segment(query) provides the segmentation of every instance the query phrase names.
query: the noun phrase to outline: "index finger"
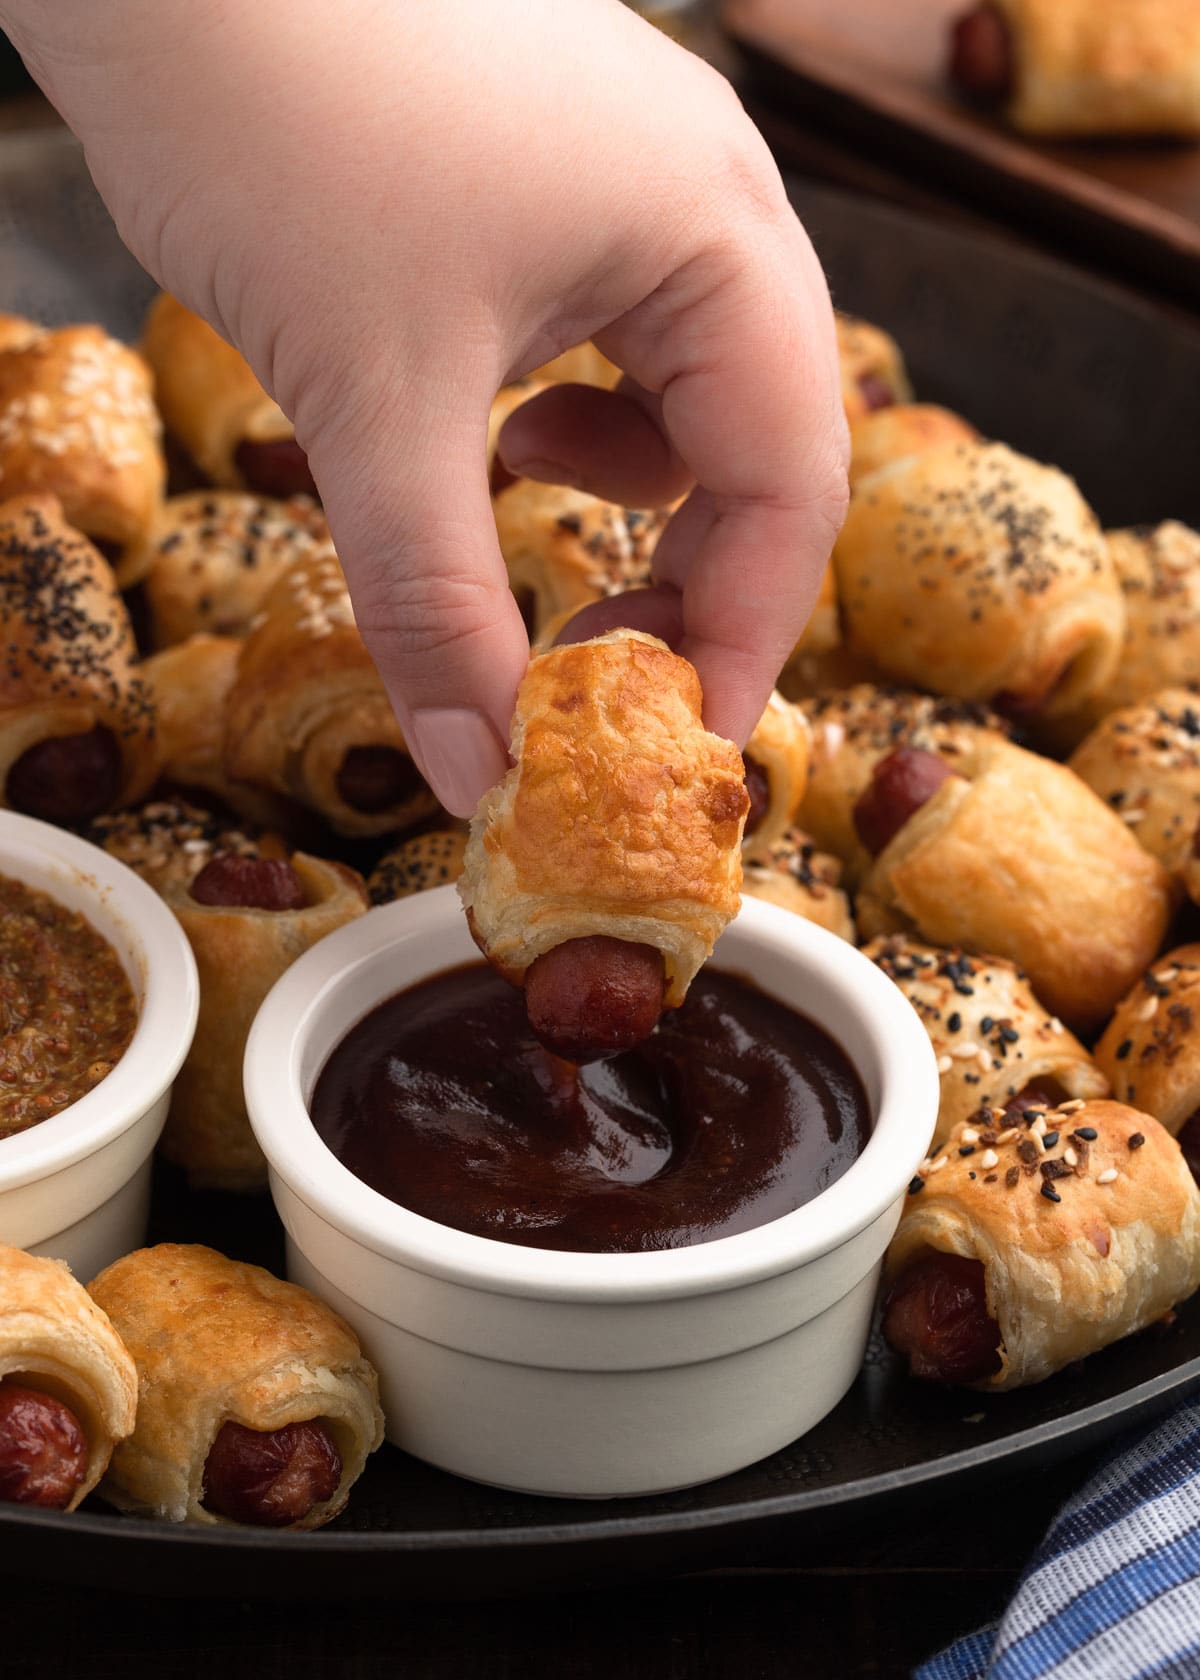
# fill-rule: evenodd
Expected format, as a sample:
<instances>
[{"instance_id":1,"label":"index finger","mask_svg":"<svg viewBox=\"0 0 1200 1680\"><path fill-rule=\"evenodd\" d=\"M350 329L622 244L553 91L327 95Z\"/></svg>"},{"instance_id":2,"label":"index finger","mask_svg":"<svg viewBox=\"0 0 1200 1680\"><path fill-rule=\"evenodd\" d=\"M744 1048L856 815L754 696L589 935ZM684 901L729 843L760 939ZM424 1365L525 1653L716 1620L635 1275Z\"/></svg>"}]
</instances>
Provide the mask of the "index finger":
<instances>
[{"instance_id":1,"label":"index finger","mask_svg":"<svg viewBox=\"0 0 1200 1680\"><path fill-rule=\"evenodd\" d=\"M679 648L701 675L708 727L741 743L748 737L812 609L846 503L847 432L842 404L832 309L823 275L800 223L783 200L780 213L748 218L714 238L640 305L596 338L602 349L659 398L664 434L697 480L697 487L673 517L654 554L654 578L681 591L683 636Z\"/></svg>"}]
</instances>

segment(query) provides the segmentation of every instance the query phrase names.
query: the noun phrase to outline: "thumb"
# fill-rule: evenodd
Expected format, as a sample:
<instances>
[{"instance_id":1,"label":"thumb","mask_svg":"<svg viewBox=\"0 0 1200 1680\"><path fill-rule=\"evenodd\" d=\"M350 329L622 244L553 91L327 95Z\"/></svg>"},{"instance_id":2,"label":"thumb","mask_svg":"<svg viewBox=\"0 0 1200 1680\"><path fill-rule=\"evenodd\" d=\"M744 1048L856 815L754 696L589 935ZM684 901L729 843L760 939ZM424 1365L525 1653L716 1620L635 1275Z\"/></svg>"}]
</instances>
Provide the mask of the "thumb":
<instances>
[{"instance_id":1,"label":"thumb","mask_svg":"<svg viewBox=\"0 0 1200 1680\"><path fill-rule=\"evenodd\" d=\"M406 426L390 415L381 423L359 422L329 435L319 428L309 447L310 460L350 591L359 628L380 672L409 749L441 803L455 816L471 816L481 796L508 770L507 742L517 687L529 662L529 644L498 546L486 476L486 405L480 417L423 413Z\"/></svg>"}]
</instances>

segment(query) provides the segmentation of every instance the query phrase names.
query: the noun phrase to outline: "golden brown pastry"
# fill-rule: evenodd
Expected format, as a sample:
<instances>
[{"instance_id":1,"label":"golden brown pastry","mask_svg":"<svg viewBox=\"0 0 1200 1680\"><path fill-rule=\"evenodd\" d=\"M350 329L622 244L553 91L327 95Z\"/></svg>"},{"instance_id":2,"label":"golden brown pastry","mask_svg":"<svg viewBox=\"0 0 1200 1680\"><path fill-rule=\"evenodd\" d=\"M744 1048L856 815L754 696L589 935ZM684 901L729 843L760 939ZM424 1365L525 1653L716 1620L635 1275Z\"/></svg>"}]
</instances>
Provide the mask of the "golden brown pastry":
<instances>
[{"instance_id":1,"label":"golden brown pastry","mask_svg":"<svg viewBox=\"0 0 1200 1680\"><path fill-rule=\"evenodd\" d=\"M1098 1027L1159 948L1169 920L1172 896L1163 866L1139 846L1126 825L1071 770L999 739L979 743L910 813L899 790L899 823L881 848L856 900L856 915L864 938L903 931L938 946L960 946L1009 958L1026 971L1037 997L1078 1032ZM890 777L897 755L876 767L872 793L891 795ZM855 816L861 831L864 806L860 800Z\"/></svg>"},{"instance_id":2,"label":"golden brown pastry","mask_svg":"<svg viewBox=\"0 0 1200 1680\"><path fill-rule=\"evenodd\" d=\"M989 1109L953 1129L945 1146L923 1165L912 1183L885 1265L885 1336L910 1359L914 1374L995 1392L1025 1386L1160 1319L1200 1286L1200 1195L1175 1142L1153 1118L1117 1101L1072 1102L1009 1127ZM940 1314L929 1313L930 1300L939 1298Z\"/></svg>"},{"instance_id":3,"label":"golden brown pastry","mask_svg":"<svg viewBox=\"0 0 1200 1680\"><path fill-rule=\"evenodd\" d=\"M472 823L459 890L476 940L494 967L524 990L532 1024L541 981L594 941L648 955L654 971L645 988L631 980L651 1019L630 1043L651 1030L663 1006L676 1007L740 902L742 830L748 807L742 760L733 744L706 731L701 720L701 689L693 667L652 636L619 629L586 642L557 647L533 660L519 690L510 748L516 765L482 801ZM591 972L568 977L582 994L591 984ZM543 1035L561 1046L565 1031Z\"/></svg>"},{"instance_id":4,"label":"golden brown pastry","mask_svg":"<svg viewBox=\"0 0 1200 1680\"><path fill-rule=\"evenodd\" d=\"M774 692L743 753L747 788L751 801L744 831L743 844L765 850L790 828L804 795L807 779L812 734L805 714Z\"/></svg>"},{"instance_id":5,"label":"golden brown pastry","mask_svg":"<svg viewBox=\"0 0 1200 1680\"><path fill-rule=\"evenodd\" d=\"M649 582L652 554L666 522L667 512L628 510L573 489L521 479L495 498L497 534L513 591L533 640L540 638L549 621L624 589Z\"/></svg>"},{"instance_id":6,"label":"golden brown pastry","mask_svg":"<svg viewBox=\"0 0 1200 1680\"><path fill-rule=\"evenodd\" d=\"M955 23L950 74L969 95L1001 110L1008 121L1021 132L1038 137L1147 136L1200 136L1200 13L1193 0L982 0Z\"/></svg>"},{"instance_id":7,"label":"golden brown pastry","mask_svg":"<svg viewBox=\"0 0 1200 1680\"><path fill-rule=\"evenodd\" d=\"M582 383L610 389L614 388L622 376L621 370L600 352L594 344L589 341L580 345L569 348L535 370L532 377L549 383L562 382Z\"/></svg>"},{"instance_id":8,"label":"golden brown pastry","mask_svg":"<svg viewBox=\"0 0 1200 1680\"><path fill-rule=\"evenodd\" d=\"M899 346L886 331L870 323L839 311L835 316L844 408L851 423L876 409L912 400L912 391Z\"/></svg>"},{"instance_id":9,"label":"golden brown pastry","mask_svg":"<svg viewBox=\"0 0 1200 1680\"><path fill-rule=\"evenodd\" d=\"M805 700L801 707L810 720L812 732L809 778L798 821L821 848L843 859L848 885L855 886L872 866L871 855L858 839L852 808L866 789L878 762L898 747L920 748L936 753L952 765L975 752L983 740L1002 740L1008 726L985 706L880 685L858 684Z\"/></svg>"},{"instance_id":10,"label":"golden brown pastry","mask_svg":"<svg viewBox=\"0 0 1200 1680\"><path fill-rule=\"evenodd\" d=\"M115 1445L134 1429L137 1381L134 1364L110 1322L64 1263L0 1244L0 1501L74 1510L101 1480ZM29 1432L45 1444L35 1458L22 1448L22 1436Z\"/></svg>"},{"instance_id":11,"label":"golden brown pastry","mask_svg":"<svg viewBox=\"0 0 1200 1680\"><path fill-rule=\"evenodd\" d=\"M404 841L384 854L366 879L367 893L372 906L388 903L458 880L463 868L467 837L465 830L449 829L432 829Z\"/></svg>"},{"instance_id":12,"label":"golden brown pastry","mask_svg":"<svg viewBox=\"0 0 1200 1680\"><path fill-rule=\"evenodd\" d=\"M239 492L210 490L172 497L165 503L148 540L148 557L143 568L153 644L159 650L179 643L196 633L245 636L277 578L302 556L333 551L325 516L309 497L296 497L283 501Z\"/></svg>"},{"instance_id":13,"label":"golden brown pastry","mask_svg":"<svg viewBox=\"0 0 1200 1680\"><path fill-rule=\"evenodd\" d=\"M895 677L943 694L994 702L1004 711L1055 715L1075 709L1108 681L1117 665L1124 632L1124 603L1100 528L1070 478L994 443L946 445L883 469L860 483L833 552L847 637Z\"/></svg>"},{"instance_id":14,"label":"golden brown pastry","mask_svg":"<svg viewBox=\"0 0 1200 1680\"><path fill-rule=\"evenodd\" d=\"M898 460L908 459L948 444L978 442L980 435L976 428L956 413L933 404L898 403L866 413L851 425L851 461L849 471L850 486L853 491L863 479Z\"/></svg>"},{"instance_id":15,"label":"golden brown pastry","mask_svg":"<svg viewBox=\"0 0 1200 1680\"><path fill-rule=\"evenodd\" d=\"M1142 846L1162 862L1174 881L1181 885L1191 854L1200 813L1200 698L1184 690L1170 689L1105 716L1070 758L1070 768L1116 811Z\"/></svg>"},{"instance_id":16,"label":"golden brown pastry","mask_svg":"<svg viewBox=\"0 0 1200 1680\"><path fill-rule=\"evenodd\" d=\"M23 342L11 328L9 348L0 348L0 496L51 495L59 500L69 523L93 539L113 561L120 586L127 587L140 576L135 558L157 514L166 484L160 421L152 399L151 375L141 357L94 326L76 326L41 332Z\"/></svg>"},{"instance_id":17,"label":"golden brown pastry","mask_svg":"<svg viewBox=\"0 0 1200 1680\"><path fill-rule=\"evenodd\" d=\"M287 858L287 848L280 836L260 833L253 825L243 826L180 797L156 798L138 806L96 818L84 831L85 837L129 866L160 893L175 885L185 889L214 856L225 853L252 858L262 856Z\"/></svg>"},{"instance_id":18,"label":"golden brown pastry","mask_svg":"<svg viewBox=\"0 0 1200 1680\"><path fill-rule=\"evenodd\" d=\"M789 699L800 693L816 692L819 684L810 687L810 679L815 671L843 645L834 571L830 562L822 575L819 593L811 615L779 678L779 688Z\"/></svg>"},{"instance_id":19,"label":"golden brown pastry","mask_svg":"<svg viewBox=\"0 0 1200 1680\"><path fill-rule=\"evenodd\" d=\"M199 1017L191 1049L175 1082L160 1149L168 1159L185 1168L193 1187L245 1191L266 1187L266 1162L249 1126L242 1088L242 1060L251 1022L266 994L291 963L325 935L362 914L368 905L362 880L348 867L296 852L290 860L219 853L188 883L176 879L161 886L163 898L178 918L195 955L200 985Z\"/></svg>"},{"instance_id":20,"label":"golden brown pastry","mask_svg":"<svg viewBox=\"0 0 1200 1680\"><path fill-rule=\"evenodd\" d=\"M1200 1107L1200 945L1190 944L1174 948L1149 968L1122 999L1096 1048L1096 1060L1111 1082L1114 1096L1153 1115L1173 1137L1178 1135Z\"/></svg>"},{"instance_id":21,"label":"golden brown pastry","mask_svg":"<svg viewBox=\"0 0 1200 1680\"><path fill-rule=\"evenodd\" d=\"M1091 1099L1109 1095L1109 1082L1080 1042L1036 998L1023 972L1006 959L972 955L960 948L938 949L900 935L872 940L863 951L899 987L922 1020L938 1059L940 1101L933 1143L939 1146L954 1127L985 1105L1002 1114L1006 1108L1026 1105L1045 1108L1073 1098Z\"/></svg>"},{"instance_id":22,"label":"golden brown pastry","mask_svg":"<svg viewBox=\"0 0 1200 1680\"><path fill-rule=\"evenodd\" d=\"M134 1358L139 1387L136 1429L115 1453L103 1486L104 1496L119 1509L173 1521L315 1529L337 1515L384 1431L376 1376L348 1325L308 1291L199 1245L164 1244L134 1252L110 1266L89 1285L94 1300L109 1314Z\"/></svg>"},{"instance_id":23,"label":"golden brown pastry","mask_svg":"<svg viewBox=\"0 0 1200 1680\"><path fill-rule=\"evenodd\" d=\"M315 487L291 423L265 391L242 356L199 317L168 294L160 294L148 311L141 348L154 373L156 399L167 429L216 487L251 490L268 495L315 494Z\"/></svg>"},{"instance_id":24,"label":"golden brown pastry","mask_svg":"<svg viewBox=\"0 0 1200 1680\"><path fill-rule=\"evenodd\" d=\"M742 893L773 903L823 927L851 943L855 943L856 933L849 901L841 886L842 867L838 859L817 849L811 839L800 830L791 827L767 846L747 846L743 859Z\"/></svg>"},{"instance_id":25,"label":"golden brown pastry","mask_svg":"<svg viewBox=\"0 0 1200 1680\"><path fill-rule=\"evenodd\" d=\"M7 652L0 673L0 804L52 822L71 825L143 796L156 776L155 713L151 692L138 673L136 648L128 616L109 565L90 542L67 524L55 498L30 496L0 503L0 617Z\"/></svg>"},{"instance_id":26,"label":"golden brown pastry","mask_svg":"<svg viewBox=\"0 0 1200 1680\"><path fill-rule=\"evenodd\" d=\"M35 323L23 317L10 314L0 313L0 351L23 348L34 341L41 333L43 329Z\"/></svg>"},{"instance_id":27,"label":"golden brown pastry","mask_svg":"<svg viewBox=\"0 0 1200 1680\"><path fill-rule=\"evenodd\" d=\"M1106 541L1126 606L1126 628L1119 665L1107 683L1071 712L1046 724L1039 720L1039 736L1055 751L1070 751L1106 713L1147 698L1162 688L1200 687L1200 533L1171 520L1156 527L1106 532Z\"/></svg>"},{"instance_id":28,"label":"golden brown pastry","mask_svg":"<svg viewBox=\"0 0 1200 1680\"><path fill-rule=\"evenodd\" d=\"M225 768L233 779L272 790L319 813L339 834L375 836L412 825L436 810L436 802L409 755L381 679L356 627L345 579L331 551L302 558L277 581L263 605L262 619L242 644L237 675L226 704Z\"/></svg>"}]
</instances>

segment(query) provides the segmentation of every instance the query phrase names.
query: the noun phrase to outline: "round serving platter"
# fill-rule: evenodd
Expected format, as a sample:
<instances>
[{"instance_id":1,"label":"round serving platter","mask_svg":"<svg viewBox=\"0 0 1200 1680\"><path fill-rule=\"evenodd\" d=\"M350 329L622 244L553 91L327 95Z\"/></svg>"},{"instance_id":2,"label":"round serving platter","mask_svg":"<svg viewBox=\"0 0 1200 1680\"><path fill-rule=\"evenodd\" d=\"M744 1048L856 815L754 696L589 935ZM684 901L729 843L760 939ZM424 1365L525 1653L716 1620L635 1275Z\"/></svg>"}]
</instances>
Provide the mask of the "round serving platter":
<instances>
[{"instance_id":1,"label":"round serving platter","mask_svg":"<svg viewBox=\"0 0 1200 1680\"><path fill-rule=\"evenodd\" d=\"M1200 1384L1199 1299L1183 1307L1171 1328L1132 1338L1026 1392L988 1397L926 1389L908 1380L876 1336L858 1381L833 1413L794 1446L732 1477L670 1496L610 1502L550 1501L477 1486L419 1463L387 1445L374 1456L338 1522L314 1535L175 1526L115 1516L96 1498L71 1516L0 1505L0 1563L6 1570L167 1594L248 1598L482 1597L624 1576L759 1561L944 1494L1079 1453L1162 1411ZM1027 251L796 181L791 193L824 261L840 306L879 322L899 337L919 395L963 411L987 433L1071 471L1107 525L1200 518L1195 442L1200 436L1200 330L1187 321ZM72 141L53 131L0 144L0 308L55 322L92 319L134 339L152 286L120 245ZM282 1271L282 1233L268 1200L190 1194L172 1170L157 1170L150 1240L199 1241Z\"/></svg>"}]
</instances>

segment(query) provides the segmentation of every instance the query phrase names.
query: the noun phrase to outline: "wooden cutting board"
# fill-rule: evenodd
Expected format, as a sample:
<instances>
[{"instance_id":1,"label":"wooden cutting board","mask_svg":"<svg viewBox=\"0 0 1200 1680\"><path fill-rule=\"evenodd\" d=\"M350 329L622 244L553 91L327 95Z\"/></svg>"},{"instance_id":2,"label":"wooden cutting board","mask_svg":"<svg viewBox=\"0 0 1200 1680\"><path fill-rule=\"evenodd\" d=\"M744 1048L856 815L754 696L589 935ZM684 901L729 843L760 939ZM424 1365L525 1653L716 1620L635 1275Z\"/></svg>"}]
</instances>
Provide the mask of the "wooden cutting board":
<instances>
[{"instance_id":1,"label":"wooden cutting board","mask_svg":"<svg viewBox=\"0 0 1200 1680\"><path fill-rule=\"evenodd\" d=\"M919 178L937 175L984 209L993 209L1036 227L1043 237L1084 238L1092 254L1111 257L1115 268L1136 270L1185 300L1200 305L1200 145L1167 141L1047 143L1027 141L959 101L945 80L949 22L967 8L967 0L724 0L721 21L797 116L808 124L836 131Z\"/></svg>"}]
</instances>

